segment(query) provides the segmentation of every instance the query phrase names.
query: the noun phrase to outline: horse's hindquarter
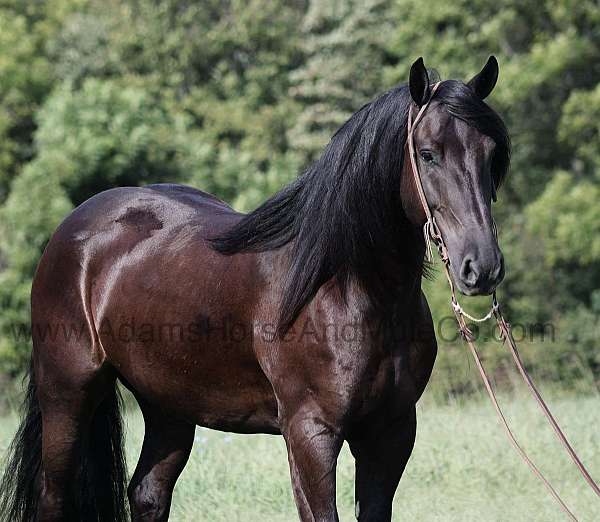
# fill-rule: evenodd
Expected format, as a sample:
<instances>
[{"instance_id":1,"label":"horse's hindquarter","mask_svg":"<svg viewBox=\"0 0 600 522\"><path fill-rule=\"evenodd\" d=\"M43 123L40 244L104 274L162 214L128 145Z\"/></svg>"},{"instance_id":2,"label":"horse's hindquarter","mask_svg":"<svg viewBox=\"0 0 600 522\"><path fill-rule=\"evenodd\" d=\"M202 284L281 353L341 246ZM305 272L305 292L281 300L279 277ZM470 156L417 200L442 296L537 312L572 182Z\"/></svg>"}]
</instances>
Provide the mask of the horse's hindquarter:
<instances>
[{"instance_id":1,"label":"horse's hindquarter","mask_svg":"<svg viewBox=\"0 0 600 522\"><path fill-rule=\"evenodd\" d=\"M52 243L71 245L83 274L62 272L64 295L74 286L82 307L89 306L101 349L106 358L137 396L185 420L206 426L235 431L277 431L277 409L272 390L254 355L251 325L261 284L254 256L243 255L224 257L211 250L204 238L211 233L236 221L238 215L216 200L191 189L176 187L158 187L141 189L119 189L97 196L80 207L61 225L44 256L37 279L44 278L43 266L65 249L52 248ZM36 286L43 289L45 281L37 281ZM36 310L39 317L44 310Z\"/></svg>"}]
</instances>

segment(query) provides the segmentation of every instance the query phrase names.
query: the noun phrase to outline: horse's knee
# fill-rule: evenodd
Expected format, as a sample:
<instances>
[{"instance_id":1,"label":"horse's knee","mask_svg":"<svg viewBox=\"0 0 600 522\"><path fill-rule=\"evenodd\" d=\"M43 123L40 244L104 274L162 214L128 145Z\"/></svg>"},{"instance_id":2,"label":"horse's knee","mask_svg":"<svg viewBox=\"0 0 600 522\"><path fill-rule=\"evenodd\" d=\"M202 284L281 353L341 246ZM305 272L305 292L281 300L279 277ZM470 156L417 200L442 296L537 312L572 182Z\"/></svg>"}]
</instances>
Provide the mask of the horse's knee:
<instances>
[{"instance_id":1,"label":"horse's knee","mask_svg":"<svg viewBox=\"0 0 600 522\"><path fill-rule=\"evenodd\" d=\"M128 488L128 495L133 522L144 521L160 521L167 520L169 512L171 500L171 491L161 485L150 480L146 479L136 484L131 484Z\"/></svg>"},{"instance_id":2,"label":"horse's knee","mask_svg":"<svg viewBox=\"0 0 600 522\"><path fill-rule=\"evenodd\" d=\"M39 487L39 499L37 505L37 520L41 522L51 522L74 519L74 508L72 494L69 487L65 487L63 482L59 483L53 481L42 471L41 483Z\"/></svg>"},{"instance_id":3,"label":"horse's knee","mask_svg":"<svg viewBox=\"0 0 600 522\"><path fill-rule=\"evenodd\" d=\"M37 508L37 519L41 522L48 522L59 521L65 519L65 512L63 499L55 495L42 492L40 495Z\"/></svg>"}]
</instances>

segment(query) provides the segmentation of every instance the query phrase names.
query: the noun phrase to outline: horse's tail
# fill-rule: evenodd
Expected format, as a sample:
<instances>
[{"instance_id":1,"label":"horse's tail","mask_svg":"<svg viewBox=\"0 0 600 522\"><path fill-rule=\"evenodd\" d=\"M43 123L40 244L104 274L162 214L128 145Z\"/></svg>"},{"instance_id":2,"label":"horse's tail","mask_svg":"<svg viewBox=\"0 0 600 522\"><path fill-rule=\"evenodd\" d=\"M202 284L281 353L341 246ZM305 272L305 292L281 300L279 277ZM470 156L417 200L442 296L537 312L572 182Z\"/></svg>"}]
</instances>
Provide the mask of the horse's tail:
<instances>
[{"instance_id":1,"label":"horse's tail","mask_svg":"<svg viewBox=\"0 0 600 522\"><path fill-rule=\"evenodd\" d=\"M122 399L119 390L116 386L112 386L109 392L95 412L91 427L90 436L84 447L83 459L80 471L81 475L80 506L81 520L125 522L129 519L126 505L127 481L127 472L124 448L124 432L121 414Z\"/></svg>"},{"instance_id":2,"label":"horse's tail","mask_svg":"<svg viewBox=\"0 0 600 522\"><path fill-rule=\"evenodd\" d=\"M128 518L126 506L126 466L123 448L123 427L120 413L121 397L118 388L114 387L97 409L90 427L90 437L84 442L81 462L77 473L73 480L75 494L74 507L78 512L77 520L126 522ZM42 418L32 366L30 365L26 395L22 408L22 421L5 457L5 468L0 484L0 520L15 522L35 522L41 485L42 443Z\"/></svg>"},{"instance_id":3,"label":"horse's tail","mask_svg":"<svg viewBox=\"0 0 600 522\"><path fill-rule=\"evenodd\" d=\"M36 515L37 499L37 492L39 481L39 472L41 461L41 447L42 427L41 414L37 397L31 365L28 376L29 381L22 409L22 420L18 430L6 454L4 471L0 484L0 520L13 521L33 521Z\"/></svg>"}]
</instances>

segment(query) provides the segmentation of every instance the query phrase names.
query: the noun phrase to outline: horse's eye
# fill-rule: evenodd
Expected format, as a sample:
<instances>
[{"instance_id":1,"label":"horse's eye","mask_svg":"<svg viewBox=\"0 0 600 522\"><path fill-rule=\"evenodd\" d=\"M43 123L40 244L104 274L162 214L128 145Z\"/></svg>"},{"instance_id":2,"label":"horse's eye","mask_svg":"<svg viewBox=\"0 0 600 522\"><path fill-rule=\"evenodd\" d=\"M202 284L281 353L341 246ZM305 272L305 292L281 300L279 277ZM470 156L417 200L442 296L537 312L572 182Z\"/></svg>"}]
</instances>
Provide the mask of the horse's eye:
<instances>
[{"instance_id":1,"label":"horse's eye","mask_svg":"<svg viewBox=\"0 0 600 522\"><path fill-rule=\"evenodd\" d=\"M423 161L427 163L434 163L435 160L433 155L431 151L427 150L420 150L420 155Z\"/></svg>"}]
</instances>

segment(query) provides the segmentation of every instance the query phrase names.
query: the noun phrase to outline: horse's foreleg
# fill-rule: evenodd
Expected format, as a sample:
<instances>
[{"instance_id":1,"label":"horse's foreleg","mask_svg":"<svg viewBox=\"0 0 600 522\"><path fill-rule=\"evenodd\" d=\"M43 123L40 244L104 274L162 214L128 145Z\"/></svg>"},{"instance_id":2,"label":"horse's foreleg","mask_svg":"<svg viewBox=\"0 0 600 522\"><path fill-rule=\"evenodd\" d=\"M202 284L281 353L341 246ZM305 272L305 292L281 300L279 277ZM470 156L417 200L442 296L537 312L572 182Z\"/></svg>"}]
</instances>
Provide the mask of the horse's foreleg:
<instances>
[{"instance_id":1,"label":"horse's foreleg","mask_svg":"<svg viewBox=\"0 0 600 522\"><path fill-rule=\"evenodd\" d=\"M358 437L348 440L351 451L355 458L356 473L355 486L355 507L357 519L361 522L373 521L382 522L391 520L393 498L398 484L414 445L416 430L416 413L413 406L406 415L397 418L392 422L377 423Z\"/></svg>"},{"instance_id":2,"label":"horse's foreleg","mask_svg":"<svg viewBox=\"0 0 600 522\"><path fill-rule=\"evenodd\" d=\"M193 443L195 430L194 425L173 420L149 406L141 404L145 422L145 435L140 458L128 488L132 522L145 521L168 521L173 489L178 478L188 460Z\"/></svg>"},{"instance_id":3,"label":"horse's foreleg","mask_svg":"<svg viewBox=\"0 0 600 522\"><path fill-rule=\"evenodd\" d=\"M330 522L339 521L336 506L336 470L337 458L343 441L335 429L325 421L321 419L317 412L298 413L285 424L283 431L287 446L293 490L300 517L303 522Z\"/></svg>"}]
</instances>

